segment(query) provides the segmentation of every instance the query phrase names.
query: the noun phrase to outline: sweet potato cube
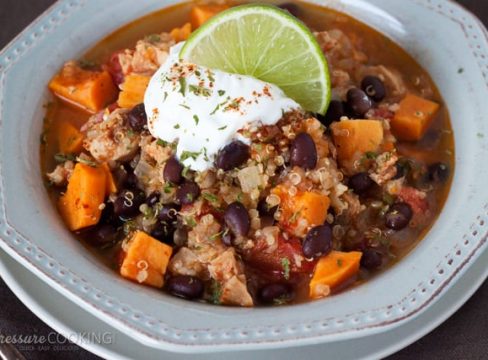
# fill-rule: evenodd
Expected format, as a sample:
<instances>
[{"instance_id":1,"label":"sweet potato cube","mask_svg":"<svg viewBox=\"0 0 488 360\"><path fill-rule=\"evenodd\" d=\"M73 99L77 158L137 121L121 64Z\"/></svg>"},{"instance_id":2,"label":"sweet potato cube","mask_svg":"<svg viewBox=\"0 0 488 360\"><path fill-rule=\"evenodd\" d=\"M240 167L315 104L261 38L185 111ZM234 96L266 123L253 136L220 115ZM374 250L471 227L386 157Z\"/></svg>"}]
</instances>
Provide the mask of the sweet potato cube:
<instances>
[{"instance_id":1,"label":"sweet potato cube","mask_svg":"<svg viewBox=\"0 0 488 360\"><path fill-rule=\"evenodd\" d=\"M358 154L362 155L368 152L374 152L378 150L383 141L384 133L382 122L377 120L345 120L331 124L331 126L334 143L337 149L339 161L346 161L351 160Z\"/></svg>"},{"instance_id":2,"label":"sweet potato cube","mask_svg":"<svg viewBox=\"0 0 488 360\"><path fill-rule=\"evenodd\" d=\"M136 231L128 243L127 252L120 269L120 274L124 277L134 281L155 287L160 288L164 285L164 277L172 252L173 248L155 239L141 231Z\"/></svg>"},{"instance_id":3,"label":"sweet potato cube","mask_svg":"<svg viewBox=\"0 0 488 360\"><path fill-rule=\"evenodd\" d=\"M144 95L150 80L150 76L131 74L127 76L126 75L124 83L120 85L122 90L119 95L118 101L118 105L122 108L131 108L143 102L144 100Z\"/></svg>"},{"instance_id":4,"label":"sweet potato cube","mask_svg":"<svg viewBox=\"0 0 488 360\"><path fill-rule=\"evenodd\" d=\"M281 185L273 189L272 193L278 196L281 199L280 206L282 213L282 218L281 222L293 227L294 224L300 219L305 219L307 223L307 226L315 226L323 224L326 219L328 210L330 203L328 196L314 192L300 192L294 195L290 195L287 188Z\"/></svg>"},{"instance_id":5,"label":"sweet potato cube","mask_svg":"<svg viewBox=\"0 0 488 360\"><path fill-rule=\"evenodd\" d=\"M200 5L197 5L192 8L190 15L190 19L193 29L196 29L212 17L222 11L226 10L230 6L223 4L204 4Z\"/></svg>"},{"instance_id":6,"label":"sweet potato cube","mask_svg":"<svg viewBox=\"0 0 488 360\"><path fill-rule=\"evenodd\" d=\"M117 191L117 187L116 182L110 169L110 168L107 163L103 163L101 166L106 173L106 192L107 194L116 193Z\"/></svg>"},{"instance_id":7,"label":"sweet potato cube","mask_svg":"<svg viewBox=\"0 0 488 360\"><path fill-rule=\"evenodd\" d=\"M71 123L67 121L62 121L58 127L58 143L60 152L66 154L72 154L81 152L83 148L83 141L84 137L82 133Z\"/></svg>"},{"instance_id":8,"label":"sweet potato cube","mask_svg":"<svg viewBox=\"0 0 488 360\"><path fill-rule=\"evenodd\" d=\"M182 27L178 27L171 30L170 34L175 41L178 42L187 40L190 35L192 31L192 27L191 23L185 23Z\"/></svg>"},{"instance_id":9,"label":"sweet potato cube","mask_svg":"<svg viewBox=\"0 0 488 360\"><path fill-rule=\"evenodd\" d=\"M98 223L101 215L101 209L100 205L103 204L106 194L106 172L100 167L94 167L80 163L77 163L75 167L69 181L66 193L59 199L59 209L69 229L73 231L81 229Z\"/></svg>"},{"instance_id":10,"label":"sweet potato cube","mask_svg":"<svg viewBox=\"0 0 488 360\"><path fill-rule=\"evenodd\" d=\"M60 73L54 76L49 85L49 89L57 96L66 101L93 113L102 109L116 99L118 91L112 80L110 74L106 71L97 71L85 70L81 68L74 62L67 62L64 66Z\"/></svg>"},{"instance_id":11,"label":"sweet potato cube","mask_svg":"<svg viewBox=\"0 0 488 360\"><path fill-rule=\"evenodd\" d=\"M436 103L408 93L407 96L399 103L399 108L391 122L392 133L400 140L409 141L418 141L423 137L431 124L440 106Z\"/></svg>"},{"instance_id":12,"label":"sweet potato cube","mask_svg":"<svg viewBox=\"0 0 488 360\"><path fill-rule=\"evenodd\" d=\"M321 298L329 295L330 290L342 284L357 274L360 266L361 252L345 252L333 251L327 255L320 258L315 267L314 273L309 285L309 296L313 299Z\"/></svg>"}]
</instances>

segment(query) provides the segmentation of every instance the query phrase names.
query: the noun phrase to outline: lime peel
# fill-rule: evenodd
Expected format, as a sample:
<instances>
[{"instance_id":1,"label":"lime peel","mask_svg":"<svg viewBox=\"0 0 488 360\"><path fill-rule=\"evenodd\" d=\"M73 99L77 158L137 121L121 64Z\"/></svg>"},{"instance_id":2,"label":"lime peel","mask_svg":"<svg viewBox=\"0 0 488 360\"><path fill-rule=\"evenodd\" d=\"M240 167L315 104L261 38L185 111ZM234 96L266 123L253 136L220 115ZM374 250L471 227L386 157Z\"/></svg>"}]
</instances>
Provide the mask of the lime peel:
<instances>
[{"instance_id":1,"label":"lime peel","mask_svg":"<svg viewBox=\"0 0 488 360\"><path fill-rule=\"evenodd\" d=\"M186 42L180 53L180 58L209 68L251 76L278 86L291 98L298 102L305 110L322 114L326 112L331 97L330 79L327 61L315 37L304 24L287 12L273 5L257 4L249 4L235 7L220 13L212 18L193 33Z\"/></svg>"}]
</instances>

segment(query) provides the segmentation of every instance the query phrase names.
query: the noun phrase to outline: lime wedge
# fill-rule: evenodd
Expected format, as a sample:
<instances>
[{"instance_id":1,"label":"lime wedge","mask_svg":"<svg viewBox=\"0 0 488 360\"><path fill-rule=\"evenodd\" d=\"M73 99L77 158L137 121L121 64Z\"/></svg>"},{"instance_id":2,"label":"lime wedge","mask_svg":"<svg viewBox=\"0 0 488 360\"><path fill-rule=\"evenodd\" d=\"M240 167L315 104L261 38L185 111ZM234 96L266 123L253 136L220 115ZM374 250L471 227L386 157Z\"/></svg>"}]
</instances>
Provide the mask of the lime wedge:
<instances>
[{"instance_id":1,"label":"lime wedge","mask_svg":"<svg viewBox=\"0 0 488 360\"><path fill-rule=\"evenodd\" d=\"M300 21L288 13L272 5L251 4L234 7L215 16L192 34L180 52L181 58L199 65L232 73L248 75L279 86L288 96L300 104L305 110L322 114L326 112L330 99L330 82L327 61L311 31Z\"/></svg>"}]
</instances>

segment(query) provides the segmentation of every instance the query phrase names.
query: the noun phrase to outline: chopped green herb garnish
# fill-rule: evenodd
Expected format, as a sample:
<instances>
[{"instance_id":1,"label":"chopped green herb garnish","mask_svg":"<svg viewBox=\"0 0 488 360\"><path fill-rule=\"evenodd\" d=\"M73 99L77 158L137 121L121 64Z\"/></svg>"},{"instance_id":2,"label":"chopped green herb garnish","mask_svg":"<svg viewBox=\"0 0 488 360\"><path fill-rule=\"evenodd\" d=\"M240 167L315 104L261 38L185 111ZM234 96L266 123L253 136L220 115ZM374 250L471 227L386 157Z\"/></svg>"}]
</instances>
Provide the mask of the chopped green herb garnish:
<instances>
[{"instance_id":1,"label":"chopped green herb garnish","mask_svg":"<svg viewBox=\"0 0 488 360\"><path fill-rule=\"evenodd\" d=\"M343 263L343 260L341 259L337 259L337 265L338 267L342 267Z\"/></svg>"},{"instance_id":2,"label":"chopped green herb garnish","mask_svg":"<svg viewBox=\"0 0 488 360\"><path fill-rule=\"evenodd\" d=\"M288 303L290 299L289 296L284 295L284 296L279 297L273 300L273 303L276 305L283 305Z\"/></svg>"},{"instance_id":3,"label":"chopped green herb garnish","mask_svg":"<svg viewBox=\"0 0 488 360\"><path fill-rule=\"evenodd\" d=\"M223 126L218 128L219 131L225 130L227 127L227 125L225 125Z\"/></svg>"},{"instance_id":4,"label":"chopped green herb garnish","mask_svg":"<svg viewBox=\"0 0 488 360\"><path fill-rule=\"evenodd\" d=\"M54 157L55 161L59 163L63 163L67 161L75 161L76 159L76 157L72 154L68 154L58 153L54 155Z\"/></svg>"},{"instance_id":5,"label":"chopped green herb garnish","mask_svg":"<svg viewBox=\"0 0 488 360\"><path fill-rule=\"evenodd\" d=\"M190 216L185 218L185 222L188 226L193 228L193 226L194 228L197 224L194 218Z\"/></svg>"},{"instance_id":6,"label":"chopped green herb garnish","mask_svg":"<svg viewBox=\"0 0 488 360\"><path fill-rule=\"evenodd\" d=\"M145 40L151 43L155 43L160 41L161 39L159 35L157 34L152 34L147 36L146 36Z\"/></svg>"},{"instance_id":7,"label":"chopped green herb garnish","mask_svg":"<svg viewBox=\"0 0 488 360\"><path fill-rule=\"evenodd\" d=\"M186 78L184 77L180 77L178 80L180 85L180 89L179 92L184 96L185 96L186 90Z\"/></svg>"},{"instance_id":8,"label":"chopped green herb garnish","mask_svg":"<svg viewBox=\"0 0 488 360\"><path fill-rule=\"evenodd\" d=\"M168 96L168 94L165 90L164 95L163 102L166 101L166 100Z\"/></svg>"},{"instance_id":9,"label":"chopped green herb garnish","mask_svg":"<svg viewBox=\"0 0 488 360\"><path fill-rule=\"evenodd\" d=\"M207 97L211 95L211 91L207 88L200 86L193 85L189 85L189 90L197 96L201 96L199 95L205 96Z\"/></svg>"},{"instance_id":10,"label":"chopped green herb garnish","mask_svg":"<svg viewBox=\"0 0 488 360\"><path fill-rule=\"evenodd\" d=\"M179 106L183 107L184 108L189 109L191 108L187 105L183 104L179 104Z\"/></svg>"},{"instance_id":11,"label":"chopped green herb garnish","mask_svg":"<svg viewBox=\"0 0 488 360\"><path fill-rule=\"evenodd\" d=\"M200 71L196 70L195 73L196 76L198 77L202 76L201 75Z\"/></svg>"},{"instance_id":12,"label":"chopped green herb garnish","mask_svg":"<svg viewBox=\"0 0 488 360\"><path fill-rule=\"evenodd\" d=\"M203 191L202 196L205 200L211 201L209 202L214 202L218 201L218 197L212 193L204 192Z\"/></svg>"},{"instance_id":13,"label":"chopped green herb garnish","mask_svg":"<svg viewBox=\"0 0 488 360\"><path fill-rule=\"evenodd\" d=\"M369 151L365 153L365 157L368 159L373 160L377 158L378 154L375 152Z\"/></svg>"},{"instance_id":14,"label":"chopped green herb garnish","mask_svg":"<svg viewBox=\"0 0 488 360\"><path fill-rule=\"evenodd\" d=\"M129 137L133 137L135 134L135 132L131 129L130 128L127 132L127 134Z\"/></svg>"},{"instance_id":15,"label":"chopped green herb garnish","mask_svg":"<svg viewBox=\"0 0 488 360\"><path fill-rule=\"evenodd\" d=\"M224 231L220 231L222 232L219 232L211 236L210 237L211 240L214 240L218 238L223 235Z\"/></svg>"},{"instance_id":16,"label":"chopped green herb garnish","mask_svg":"<svg viewBox=\"0 0 488 360\"><path fill-rule=\"evenodd\" d=\"M185 179L186 178L190 169L190 168L186 166L183 168L182 175Z\"/></svg>"},{"instance_id":17,"label":"chopped green herb garnish","mask_svg":"<svg viewBox=\"0 0 488 360\"><path fill-rule=\"evenodd\" d=\"M123 225L123 231L125 235L127 235L133 231L137 230L137 224L135 220L127 220Z\"/></svg>"},{"instance_id":18,"label":"chopped green herb garnish","mask_svg":"<svg viewBox=\"0 0 488 360\"><path fill-rule=\"evenodd\" d=\"M173 186L169 183L167 183L165 184L163 189L164 193L168 194L172 192L173 188Z\"/></svg>"},{"instance_id":19,"label":"chopped green herb garnish","mask_svg":"<svg viewBox=\"0 0 488 360\"><path fill-rule=\"evenodd\" d=\"M219 103L210 114L210 115L214 115L219 109L221 105Z\"/></svg>"},{"instance_id":20,"label":"chopped green herb garnish","mask_svg":"<svg viewBox=\"0 0 488 360\"><path fill-rule=\"evenodd\" d=\"M149 219L154 218L155 214L155 211L149 206L145 206L142 212L145 219Z\"/></svg>"},{"instance_id":21,"label":"chopped green herb garnish","mask_svg":"<svg viewBox=\"0 0 488 360\"><path fill-rule=\"evenodd\" d=\"M225 94L225 90L218 90L218 94L219 96L223 96Z\"/></svg>"},{"instance_id":22,"label":"chopped green herb garnish","mask_svg":"<svg viewBox=\"0 0 488 360\"><path fill-rule=\"evenodd\" d=\"M161 139L158 139L156 143L156 144L160 146L165 147L168 145L168 142L165 141Z\"/></svg>"},{"instance_id":23,"label":"chopped green herb garnish","mask_svg":"<svg viewBox=\"0 0 488 360\"><path fill-rule=\"evenodd\" d=\"M194 117L193 118L197 126L199 122L199 118L196 114L192 116Z\"/></svg>"},{"instance_id":24,"label":"chopped green herb garnish","mask_svg":"<svg viewBox=\"0 0 488 360\"><path fill-rule=\"evenodd\" d=\"M89 159L78 157L77 156L76 161L77 161L86 165L93 167L97 167L98 164L96 162Z\"/></svg>"},{"instance_id":25,"label":"chopped green herb garnish","mask_svg":"<svg viewBox=\"0 0 488 360\"><path fill-rule=\"evenodd\" d=\"M211 295L210 302L214 304L220 304L220 300L222 293L222 289L220 283L213 279L210 287L211 293Z\"/></svg>"},{"instance_id":26,"label":"chopped green herb garnish","mask_svg":"<svg viewBox=\"0 0 488 360\"><path fill-rule=\"evenodd\" d=\"M281 263L283 270L283 275L286 280L288 280L290 277L290 260L287 258L283 258L281 259Z\"/></svg>"},{"instance_id":27,"label":"chopped green herb garnish","mask_svg":"<svg viewBox=\"0 0 488 360\"><path fill-rule=\"evenodd\" d=\"M208 78L211 82L215 82L215 78L213 76L213 72L209 69L208 68L207 73Z\"/></svg>"},{"instance_id":28,"label":"chopped green herb garnish","mask_svg":"<svg viewBox=\"0 0 488 360\"><path fill-rule=\"evenodd\" d=\"M462 74L464 71L464 67L463 69L462 67L458 69L458 74Z\"/></svg>"},{"instance_id":29,"label":"chopped green herb garnish","mask_svg":"<svg viewBox=\"0 0 488 360\"><path fill-rule=\"evenodd\" d=\"M175 124L173 128L175 129L179 129L180 128L180 124Z\"/></svg>"},{"instance_id":30,"label":"chopped green herb garnish","mask_svg":"<svg viewBox=\"0 0 488 360\"><path fill-rule=\"evenodd\" d=\"M195 152L187 151L183 151L180 157L180 159L182 162L190 158L194 160L195 160L200 156L201 152Z\"/></svg>"},{"instance_id":31,"label":"chopped green herb garnish","mask_svg":"<svg viewBox=\"0 0 488 360\"><path fill-rule=\"evenodd\" d=\"M238 202L242 202L243 194L242 190L237 196L237 200Z\"/></svg>"}]
</instances>

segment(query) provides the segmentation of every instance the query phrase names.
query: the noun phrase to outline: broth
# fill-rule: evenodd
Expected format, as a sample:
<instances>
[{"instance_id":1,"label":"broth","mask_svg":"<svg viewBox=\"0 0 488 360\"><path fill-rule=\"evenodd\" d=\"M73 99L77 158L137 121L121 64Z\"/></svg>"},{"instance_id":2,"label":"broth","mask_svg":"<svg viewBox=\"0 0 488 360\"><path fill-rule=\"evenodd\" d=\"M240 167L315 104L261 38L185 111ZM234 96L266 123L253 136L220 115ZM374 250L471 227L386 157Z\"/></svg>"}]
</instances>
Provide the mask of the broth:
<instances>
[{"instance_id":1,"label":"broth","mask_svg":"<svg viewBox=\"0 0 488 360\"><path fill-rule=\"evenodd\" d=\"M369 56L368 64L373 65L379 64L395 68L401 73L408 89L418 93L420 88L429 88L433 91L430 98L438 103L443 104L441 95L427 72L418 65L415 60L396 44L372 28L344 14L319 6L296 1L299 11L299 18L314 31L322 31L338 29L344 32L354 43L357 48ZM83 59L101 64L105 63L113 52L125 48L133 48L138 40L151 34L167 31L186 22L193 3L182 3L161 10L129 23L103 39L84 55ZM399 154L408 157L414 157L422 164L431 164L438 161L449 165L451 172L454 168L454 141L449 116L445 105L443 105L426 136L420 141L416 143L399 142L397 149ZM54 157L59 151L56 139L56 130L61 122L69 121L79 129L88 120L91 115L54 97L47 107L41 152L41 167L43 174L53 170L56 164ZM450 179L445 184L428 193L428 201L432 215L425 227L411 227L391 236L390 252L392 256L385 270L406 255L426 234L445 203L450 187ZM86 239L86 233L82 231L76 235L94 255L114 269L118 267L116 253L121 249L117 246L102 249L91 246ZM294 302L303 302L307 297L304 291L308 277L299 279ZM249 268L247 272L249 288L257 287L261 280L256 280L255 270ZM60 190L48 185L48 191L51 196L54 206L60 195ZM361 271L355 284L360 283L378 272Z\"/></svg>"}]
</instances>

